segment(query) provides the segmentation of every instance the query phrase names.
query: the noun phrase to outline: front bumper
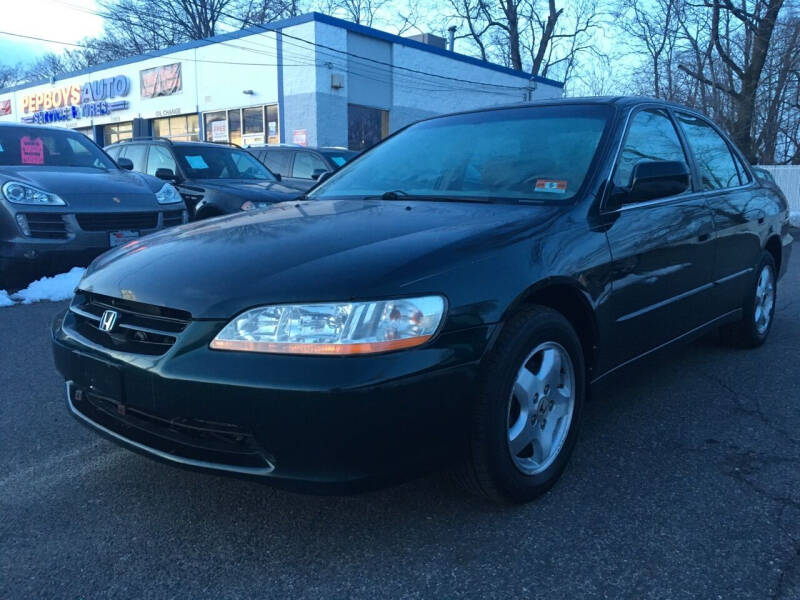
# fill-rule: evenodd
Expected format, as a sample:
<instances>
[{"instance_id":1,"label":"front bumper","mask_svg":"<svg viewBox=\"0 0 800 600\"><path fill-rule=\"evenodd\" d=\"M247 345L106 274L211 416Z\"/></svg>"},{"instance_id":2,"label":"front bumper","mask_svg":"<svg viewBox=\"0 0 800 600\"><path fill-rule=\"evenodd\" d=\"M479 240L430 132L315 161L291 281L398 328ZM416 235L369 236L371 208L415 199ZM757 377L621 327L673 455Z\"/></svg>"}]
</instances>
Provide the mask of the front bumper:
<instances>
[{"instance_id":1,"label":"front bumper","mask_svg":"<svg viewBox=\"0 0 800 600\"><path fill-rule=\"evenodd\" d=\"M413 350L369 356L347 357L290 356L212 351L207 343L225 323L194 320L166 354L154 357L117 352L97 345L70 329L70 312L56 318L52 331L56 367L68 382L68 408L79 421L124 446L157 459L186 467L256 478L301 491L348 491L381 483L438 466L456 457L465 448L470 403L481 359L495 326L478 327L440 335L432 344ZM208 428L213 429L214 444L208 443Z\"/></svg>"}]
</instances>

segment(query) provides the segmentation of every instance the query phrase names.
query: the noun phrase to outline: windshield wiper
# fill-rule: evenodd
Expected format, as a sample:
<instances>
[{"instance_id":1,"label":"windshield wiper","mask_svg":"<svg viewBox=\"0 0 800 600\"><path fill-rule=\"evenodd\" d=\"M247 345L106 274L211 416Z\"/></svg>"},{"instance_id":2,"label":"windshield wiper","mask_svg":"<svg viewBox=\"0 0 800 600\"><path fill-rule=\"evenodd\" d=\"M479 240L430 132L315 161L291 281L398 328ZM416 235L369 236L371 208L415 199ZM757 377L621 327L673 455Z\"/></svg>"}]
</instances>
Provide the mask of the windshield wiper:
<instances>
[{"instance_id":1,"label":"windshield wiper","mask_svg":"<svg viewBox=\"0 0 800 600\"><path fill-rule=\"evenodd\" d=\"M364 199L371 200L375 199L388 200L405 200L428 201L457 202L475 202L486 203L491 202L489 198L474 197L466 196L433 195L417 194L411 194L399 189L385 192L378 196L368 196Z\"/></svg>"}]
</instances>

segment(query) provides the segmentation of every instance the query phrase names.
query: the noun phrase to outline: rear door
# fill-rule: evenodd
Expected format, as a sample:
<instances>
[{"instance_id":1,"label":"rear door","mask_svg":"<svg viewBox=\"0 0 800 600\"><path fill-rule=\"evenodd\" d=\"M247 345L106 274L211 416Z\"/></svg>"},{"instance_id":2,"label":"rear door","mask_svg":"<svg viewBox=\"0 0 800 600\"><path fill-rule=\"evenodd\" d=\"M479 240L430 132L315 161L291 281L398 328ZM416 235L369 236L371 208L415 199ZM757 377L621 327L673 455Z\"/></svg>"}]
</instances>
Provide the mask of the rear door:
<instances>
[{"instance_id":1,"label":"rear door","mask_svg":"<svg viewBox=\"0 0 800 600\"><path fill-rule=\"evenodd\" d=\"M714 278L716 282L715 303L721 314L741 307L761 251L760 230L765 228L764 195L762 188L754 185L740 157L710 122L696 115L683 112L675 112L678 122L685 135L697 166L700 189L712 211L717 235L715 269Z\"/></svg>"},{"instance_id":2,"label":"rear door","mask_svg":"<svg viewBox=\"0 0 800 600\"><path fill-rule=\"evenodd\" d=\"M611 222L607 234L613 259L612 289L610 303L613 321L610 345L616 350L615 363L625 362L696 328L713 318L712 300L714 253L714 228L712 214L703 196L691 189L683 194L640 202L624 203L610 214ZM628 129L618 156L612 177L614 189L629 188L634 165L641 161L680 161L690 166L688 155L671 116L663 108L645 108L634 112L629 118Z\"/></svg>"}]
</instances>

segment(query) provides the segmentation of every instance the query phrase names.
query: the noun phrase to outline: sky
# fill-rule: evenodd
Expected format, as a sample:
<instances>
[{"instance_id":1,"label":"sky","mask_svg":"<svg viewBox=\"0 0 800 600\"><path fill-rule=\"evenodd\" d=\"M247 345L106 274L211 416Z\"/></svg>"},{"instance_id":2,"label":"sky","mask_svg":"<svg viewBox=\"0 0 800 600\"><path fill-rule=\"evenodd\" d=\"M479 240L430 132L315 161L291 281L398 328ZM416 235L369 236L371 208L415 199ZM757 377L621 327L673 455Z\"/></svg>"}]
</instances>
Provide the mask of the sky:
<instances>
[{"instance_id":1,"label":"sky","mask_svg":"<svg viewBox=\"0 0 800 600\"><path fill-rule=\"evenodd\" d=\"M74 43L85 37L98 35L102 30L102 19L86 11L98 11L94 0L0 0L0 30L13 33ZM16 38L0 33L0 64L28 63L49 52L60 52L66 46Z\"/></svg>"}]
</instances>

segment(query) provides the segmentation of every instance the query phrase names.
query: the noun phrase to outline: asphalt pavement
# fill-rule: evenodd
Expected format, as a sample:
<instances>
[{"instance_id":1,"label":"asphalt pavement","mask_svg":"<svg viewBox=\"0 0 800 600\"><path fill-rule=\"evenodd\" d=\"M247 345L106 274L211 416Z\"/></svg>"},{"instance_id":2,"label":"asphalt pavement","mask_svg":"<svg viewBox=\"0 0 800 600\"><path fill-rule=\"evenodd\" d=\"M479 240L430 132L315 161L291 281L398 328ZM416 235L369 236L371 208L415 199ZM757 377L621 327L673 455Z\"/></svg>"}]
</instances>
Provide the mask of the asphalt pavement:
<instances>
[{"instance_id":1,"label":"asphalt pavement","mask_svg":"<svg viewBox=\"0 0 800 600\"><path fill-rule=\"evenodd\" d=\"M607 598L800 599L800 245L796 244L790 271L780 284L775 326L764 348L747 351L723 347L713 335L631 366L595 390L572 461L560 482L539 501L522 507L499 508L462 492L449 478L436 474L382 491L347 497L305 496L276 490L256 483L176 469L126 451L92 434L67 415L62 382L53 368L49 345L49 321L66 303L44 303L0 309L0 599L185 598Z\"/></svg>"}]
</instances>

